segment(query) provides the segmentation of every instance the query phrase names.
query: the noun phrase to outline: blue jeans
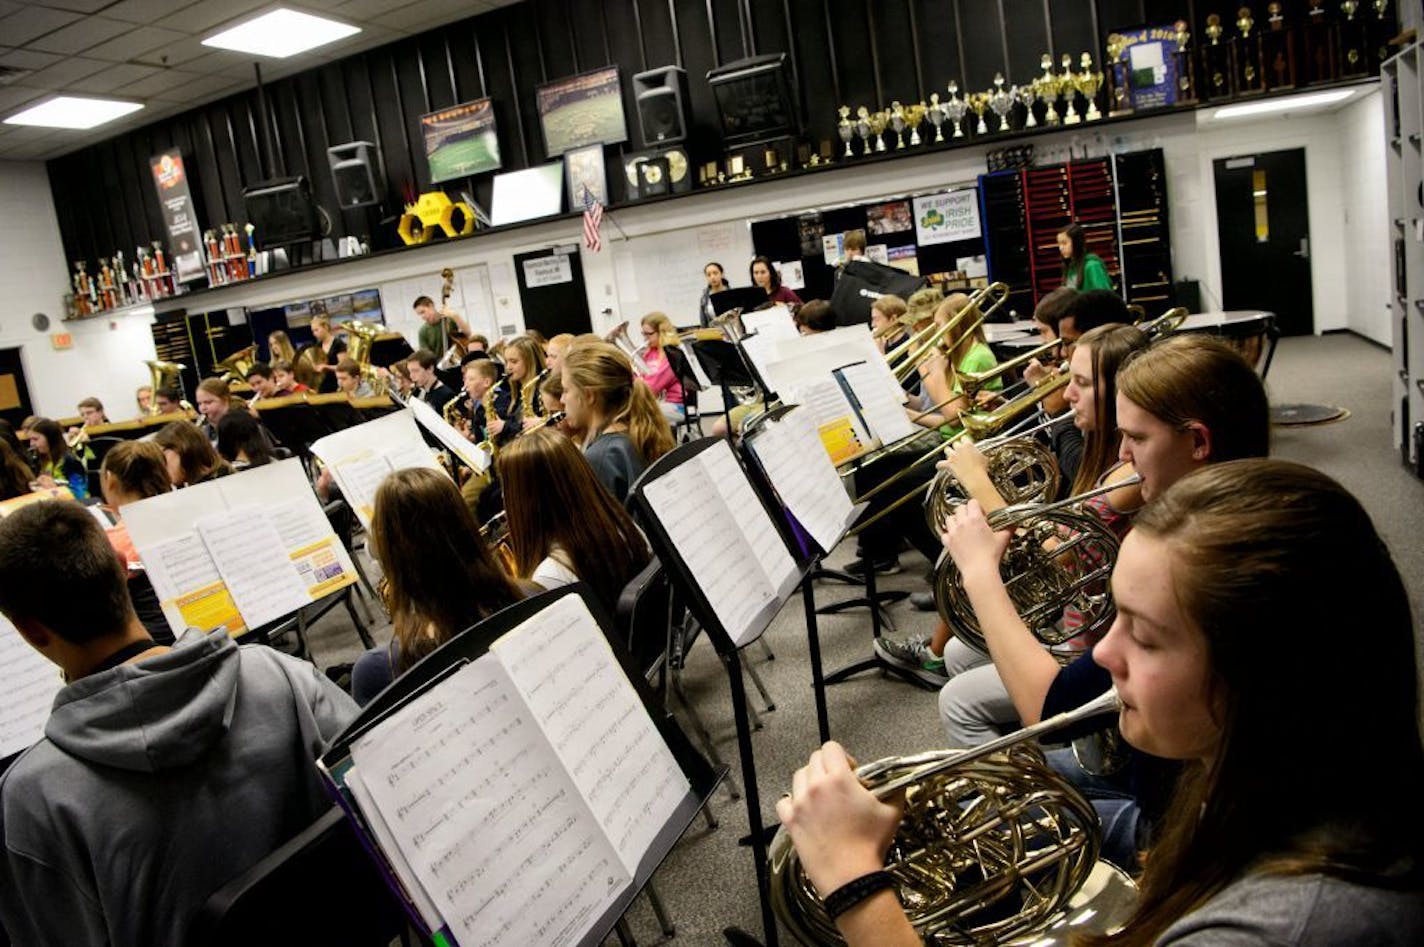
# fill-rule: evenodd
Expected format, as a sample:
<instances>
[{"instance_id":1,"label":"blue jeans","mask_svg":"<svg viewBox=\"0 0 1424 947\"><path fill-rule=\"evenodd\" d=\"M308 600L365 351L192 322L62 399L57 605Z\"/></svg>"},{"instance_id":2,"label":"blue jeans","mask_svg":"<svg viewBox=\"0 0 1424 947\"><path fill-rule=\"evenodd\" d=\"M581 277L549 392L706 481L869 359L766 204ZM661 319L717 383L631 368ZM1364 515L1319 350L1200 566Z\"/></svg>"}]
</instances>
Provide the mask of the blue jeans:
<instances>
[{"instance_id":1,"label":"blue jeans","mask_svg":"<svg viewBox=\"0 0 1424 947\"><path fill-rule=\"evenodd\" d=\"M1130 873L1140 870L1138 858L1140 810L1136 799L1115 779L1088 774L1079 764L1071 747L1044 751L1049 767L1062 776L1085 796L1097 812L1102 825L1101 858Z\"/></svg>"}]
</instances>

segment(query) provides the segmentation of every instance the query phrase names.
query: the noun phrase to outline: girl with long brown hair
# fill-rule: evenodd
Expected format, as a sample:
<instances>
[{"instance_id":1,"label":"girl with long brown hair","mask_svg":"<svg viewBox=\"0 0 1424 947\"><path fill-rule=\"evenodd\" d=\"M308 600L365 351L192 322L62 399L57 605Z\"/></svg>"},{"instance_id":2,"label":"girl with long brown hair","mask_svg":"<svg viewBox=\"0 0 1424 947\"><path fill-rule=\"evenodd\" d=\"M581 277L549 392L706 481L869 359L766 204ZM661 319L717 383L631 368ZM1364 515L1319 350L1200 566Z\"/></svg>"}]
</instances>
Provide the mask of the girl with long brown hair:
<instances>
[{"instance_id":1,"label":"girl with long brown hair","mask_svg":"<svg viewBox=\"0 0 1424 947\"><path fill-rule=\"evenodd\" d=\"M583 451L599 479L620 503L625 501L629 488L646 467L673 448L672 431L648 385L634 377L630 359L614 345L602 341L576 344L570 348L563 359L564 405L571 426L584 432Z\"/></svg>"},{"instance_id":2,"label":"girl with long brown hair","mask_svg":"<svg viewBox=\"0 0 1424 947\"><path fill-rule=\"evenodd\" d=\"M377 490L370 532L371 551L383 569L394 633L391 644L368 651L358 659L352 671L352 693L358 703L367 703L401 673L454 636L524 596L498 564L480 534L479 527L455 484L443 473L423 467L391 472Z\"/></svg>"},{"instance_id":3,"label":"girl with long brown hair","mask_svg":"<svg viewBox=\"0 0 1424 947\"><path fill-rule=\"evenodd\" d=\"M105 529L110 543L125 562L130 595L137 617L158 644L172 644L174 636L123 520L122 507L173 490L162 448L155 443L144 441L123 441L104 454L99 476L104 512L112 522Z\"/></svg>"},{"instance_id":4,"label":"girl with long brown hair","mask_svg":"<svg viewBox=\"0 0 1424 947\"><path fill-rule=\"evenodd\" d=\"M606 609L612 614L622 589L652 558L646 542L625 509L603 487L586 459L566 436L546 428L524 434L501 453L497 462L517 577L549 589L579 581L586 583Z\"/></svg>"},{"instance_id":5,"label":"girl with long brown hair","mask_svg":"<svg viewBox=\"0 0 1424 947\"><path fill-rule=\"evenodd\" d=\"M317 376L316 386L321 393L329 393L335 390L335 368L347 351L346 342L334 330L329 316L321 313L311 318L310 329L317 344L303 351L303 356L310 361Z\"/></svg>"},{"instance_id":6,"label":"girl with long brown hair","mask_svg":"<svg viewBox=\"0 0 1424 947\"><path fill-rule=\"evenodd\" d=\"M153 442L163 451L170 480L175 487L184 487L225 476L232 472L231 466L220 457L213 446L197 427L187 422L175 421L164 426L154 435Z\"/></svg>"},{"instance_id":7,"label":"girl with long brown hair","mask_svg":"<svg viewBox=\"0 0 1424 947\"><path fill-rule=\"evenodd\" d=\"M31 492L31 484L34 479L34 473L20 454L16 452L8 439L0 437L0 501L7 500Z\"/></svg>"},{"instance_id":8,"label":"girl with long brown hair","mask_svg":"<svg viewBox=\"0 0 1424 947\"><path fill-rule=\"evenodd\" d=\"M1168 488L1139 515L1112 572L1119 617L1092 655L1124 703L1117 720L1123 736L1135 749L1182 763L1182 773L1139 882L1140 898L1121 932L1092 939L1094 947L1176 944L1417 944L1424 940L1424 818L1411 802L1424 796L1424 751L1420 737L1412 607L1395 564L1361 504L1335 481L1307 467L1279 461L1243 460L1200 469ZM861 788L840 746L828 743L793 780L792 794L777 805L812 882L825 895L880 867L900 811ZM837 918L848 943L895 946L921 943L891 894L880 890ZM1342 648L1339 626L1320 617L1322 589L1349 589L1351 639Z\"/></svg>"}]
</instances>

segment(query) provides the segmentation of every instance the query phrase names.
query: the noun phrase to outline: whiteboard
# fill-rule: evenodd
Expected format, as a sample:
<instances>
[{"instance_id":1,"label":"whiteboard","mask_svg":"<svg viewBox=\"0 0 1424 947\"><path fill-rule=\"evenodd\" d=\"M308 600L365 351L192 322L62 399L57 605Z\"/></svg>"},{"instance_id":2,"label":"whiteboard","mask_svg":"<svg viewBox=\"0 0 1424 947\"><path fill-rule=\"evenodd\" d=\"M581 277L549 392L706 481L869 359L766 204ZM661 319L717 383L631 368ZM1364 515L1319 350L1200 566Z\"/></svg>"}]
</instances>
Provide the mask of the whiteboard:
<instances>
[{"instance_id":1,"label":"whiteboard","mask_svg":"<svg viewBox=\"0 0 1424 947\"><path fill-rule=\"evenodd\" d=\"M423 323L413 310L413 300L423 295L431 297L438 305L444 281L437 271L384 283L380 285L386 327L405 335L413 347L418 347L418 331ZM499 334L493 308L488 264L480 263L454 270L456 278L447 305L466 319L472 332L485 335L493 341Z\"/></svg>"},{"instance_id":2,"label":"whiteboard","mask_svg":"<svg viewBox=\"0 0 1424 947\"><path fill-rule=\"evenodd\" d=\"M621 312L617 320L635 320L648 312L662 311L678 326L696 325L699 321L697 307L706 283L702 268L712 260L721 264L730 285L745 285L745 270L753 254L749 224L744 219L634 237L626 241L610 242L614 253L614 269Z\"/></svg>"}]
</instances>

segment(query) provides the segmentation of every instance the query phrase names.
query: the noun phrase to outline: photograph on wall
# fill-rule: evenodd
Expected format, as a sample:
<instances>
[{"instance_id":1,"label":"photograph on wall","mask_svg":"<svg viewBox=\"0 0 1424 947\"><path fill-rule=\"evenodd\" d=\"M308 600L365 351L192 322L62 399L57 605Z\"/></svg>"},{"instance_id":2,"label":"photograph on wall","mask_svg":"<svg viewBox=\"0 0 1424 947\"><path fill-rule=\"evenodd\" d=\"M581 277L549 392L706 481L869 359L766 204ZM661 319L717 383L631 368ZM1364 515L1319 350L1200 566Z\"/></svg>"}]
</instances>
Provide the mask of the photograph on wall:
<instances>
[{"instance_id":1,"label":"photograph on wall","mask_svg":"<svg viewBox=\"0 0 1424 947\"><path fill-rule=\"evenodd\" d=\"M868 232L872 235L881 235L909 231L914 227L909 201L894 201L876 205L866 207Z\"/></svg>"},{"instance_id":2,"label":"photograph on wall","mask_svg":"<svg viewBox=\"0 0 1424 947\"><path fill-rule=\"evenodd\" d=\"M834 267L840 264L844 254L843 240L845 234L837 233L838 234L827 235L822 238L822 252L825 265Z\"/></svg>"},{"instance_id":3,"label":"photograph on wall","mask_svg":"<svg viewBox=\"0 0 1424 947\"><path fill-rule=\"evenodd\" d=\"M781 283L784 287L794 290L804 289L804 272L801 259L793 261L777 262L773 263L780 277Z\"/></svg>"},{"instance_id":4,"label":"photograph on wall","mask_svg":"<svg viewBox=\"0 0 1424 947\"><path fill-rule=\"evenodd\" d=\"M868 244L865 253L867 259L873 262L888 265L889 261L888 252L888 248L886 244Z\"/></svg>"},{"instance_id":5,"label":"photograph on wall","mask_svg":"<svg viewBox=\"0 0 1424 947\"><path fill-rule=\"evenodd\" d=\"M1121 50L1119 62L1125 64L1131 109L1142 110L1175 105L1177 94L1177 54L1178 42L1175 28L1171 25L1118 31L1118 46Z\"/></svg>"},{"instance_id":6,"label":"photograph on wall","mask_svg":"<svg viewBox=\"0 0 1424 947\"><path fill-rule=\"evenodd\" d=\"M628 140L618 67L608 67L539 86L536 90L536 101L548 155L556 157L575 149L595 144L616 144Z\"/></svg>"},{"instance_id":7,"label":"photograph on wall","mask_svg":"<svg viewBox=\"0 0 1424 947\"><path fill-rule=\"evenodd\" d=\"M501 159L492 100L484 98L421 116L420 121L432 184L500 169Z\"/></svg>"},{"instance_id":8,"label":"photograph on wall","mask_svg":"<svg viewBox=\"0 0 1424 947\"><path fill-rule=\"evenodd\" d=\"M566 179L568 183L570 201L569 206L574 209L581 209L586 206L585 195L604 205L608 204L607 184L603 145L599 144L569 151L564 156Z\"/></svg>"},{"instance_id":9,"label":"photograph on wall","mask_svg":"<svg viewBox=\"0 0 1424 947\"><path fill-rule=\"evenodd\" d=\"M823 220L818 212L798 217L797 221L802 257L813 257L822 251L822 240L825 232Z\"/></svg>"},{"instance_id":10,"label":"photograph on wall","mask_svg":"<svg viewBox=\"0 0 1424 947\"><path fill-rule=\"evenodd\" d=\"M914 276L920 276L917 253L917 247L912 245L887 248L887 264Z\"/></svg>"},{"instance_id":11,"label":"photograph on wall","mask_svg":"<svg viewBox=\"0 0 1424 947\"><path fill-rule=\"evenodd\" d=\"M977 188L970 187L942 193L921 196L914 199L914 217L917 243L921 246L932 245L979 238L982 236L978 211Z\"/></svg>"}]
</instances>

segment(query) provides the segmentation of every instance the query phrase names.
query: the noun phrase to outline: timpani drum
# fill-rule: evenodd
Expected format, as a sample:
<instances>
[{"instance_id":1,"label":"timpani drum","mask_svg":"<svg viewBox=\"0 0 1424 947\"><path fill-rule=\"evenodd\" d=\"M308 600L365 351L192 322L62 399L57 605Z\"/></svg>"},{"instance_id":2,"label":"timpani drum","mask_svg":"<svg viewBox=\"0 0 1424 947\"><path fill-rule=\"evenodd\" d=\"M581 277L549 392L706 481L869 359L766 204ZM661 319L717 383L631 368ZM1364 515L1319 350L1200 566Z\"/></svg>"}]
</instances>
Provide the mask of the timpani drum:
<instances>
[{"instance_id":1,"label":"timpani drum","mask_svg":"<svg viewBox=\"0 0 1424 947\"><path fill-rule=\"evenodd\" d=\"M1267 375L1280 336L1274 312L1260 310L1233 310L1190 314L1176 331L1183 333L1194 332L1216 335L1241 353L1258 371L1263 378Z\"/></svg>"}]
</instances>

